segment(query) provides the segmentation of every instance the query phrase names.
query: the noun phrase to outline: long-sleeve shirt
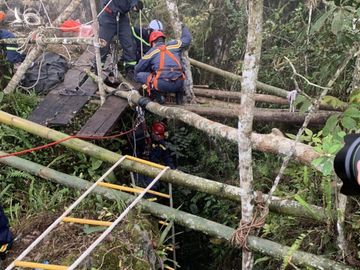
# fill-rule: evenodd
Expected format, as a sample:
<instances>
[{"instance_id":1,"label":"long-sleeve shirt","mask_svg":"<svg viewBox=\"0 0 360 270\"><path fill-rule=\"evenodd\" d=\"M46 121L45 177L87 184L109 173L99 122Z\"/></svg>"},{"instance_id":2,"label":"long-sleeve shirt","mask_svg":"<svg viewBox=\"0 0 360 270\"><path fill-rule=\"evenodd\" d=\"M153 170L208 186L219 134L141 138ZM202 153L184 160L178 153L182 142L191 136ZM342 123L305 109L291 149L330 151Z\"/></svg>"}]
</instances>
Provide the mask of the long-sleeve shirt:
<instances>
[{"instance_id":1,"label":"long-sleeve shirt","mask_svg":"<svg viewBox=\"0 0 360 270\"><path fill-rule=\"evenodd\" d=\"M126 14L128 12L135 6L138 4L139 0L114 0L109 4L108 8L113 12L114 16L119 12L122 14ZM100 1L101 5L101 8L105 7L109 1L110 0L102 0Z\"/></svg>"}]
</instances>

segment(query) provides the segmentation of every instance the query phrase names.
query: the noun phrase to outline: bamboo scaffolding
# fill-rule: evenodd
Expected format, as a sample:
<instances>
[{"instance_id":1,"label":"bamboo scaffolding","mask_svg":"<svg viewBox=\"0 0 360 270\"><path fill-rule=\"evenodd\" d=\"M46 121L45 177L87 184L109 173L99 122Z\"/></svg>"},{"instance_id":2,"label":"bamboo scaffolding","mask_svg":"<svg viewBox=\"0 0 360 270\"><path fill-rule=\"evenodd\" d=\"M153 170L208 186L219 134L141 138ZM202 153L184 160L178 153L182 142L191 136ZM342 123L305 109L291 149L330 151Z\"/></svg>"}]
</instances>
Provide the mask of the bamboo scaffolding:
<instances>
[{"instance_id":1,"label":"bamboo scaffolding","mask_svg":"<svg viewBox=\"0 0 360 270\"><path fill-rule=\"evenodd\" d=\"M44 44L49 44L70 45L94 45L94 39L92 38L69 37L42 37L41 40L29 39L24 37L22 38L18 38L0 39L0 44L22 44L26 43L35 44L39 43ZM99 42L99 46L103 47L104 45L103 43Z\"/></svg>"},{"instance_id":2,"label":"bamboo scaffolding","mask_svg":"<svg viewBox=\"0 0 360 270\"><path fill-rule=\"evenodd\" d=\"M237 129L212 121L187 110L171 107L163 106L155 102L148 102L145 109L164 118L170 118L179 120L204 132L211 136L215 136L224 138L236 144L238 140ZM283 155L288 154L294 144L293 140L285 138L282 136L278 136L272 133L268 134L261 134L253 132L251 136L252 146L255 150ZM295 147L294 159L304 164L311 166L311 161L321 156L321 155L314 150L311 146L301 143L297 143ZM132 102L132 103L137 104L142 96L136 91L120 91L117 89L112 88L105 85L106 91ZM89 71L86 73L97 82L102 81L102 79Z\"/></svg>"},{"instance_id":3,"label":"bamboo scaffolding","mask_svg":"<svg viewBox=\"0 0 360 270\"><path fill-rule=\"evenodd\" d=\"M171 220L180 225L193 230L228 241L229 241L235 229L173 208L144 200L139 203L140 210L150 213L156 217L165 220ZM83 190L88 188L92 183L77 177L65 174L27 160L17 157L0 158L0 162L7 165L33 174L47 180L73 188ZM313 267L320 269L343 270L351 270L353 268L326 258L297 250L291 252L291 262L298 265ZM266 239L253 236L249 236L247 246L252 250L281 260L290 253L290 247L285 246ZM119 200L127 202L132 201L135 197L129 194L119 191L106 189L101 187L96 187L94 193L101 195L110 200ZM6 153L0 152L1 155Z\"/></svg>"},{"instance_id":4,"label":"bamboo scaffolding","mask_svg":"<svg viewBox=\"0 0 360 270\"><path fill-rule=\"evenodd\" d=\"M240 202L240 198L241 190L237 187L184 173L178 170L168 170L161 179L164 181L217 196L217 197L234 201ZM329 218L323 208L312 205L305 207L296 201L286 200L274 197L270 206L270 210L283 214L305 218L324 223L328 222ZM67 137L68 135L48 128L21 118L11 115L0 110L0 123L18 128L43 138L56 141ZM88 155L105 162L114 163L120 159L121 155L84 141L77 139L73 139L60 143L64 146L74 150ZM159 173L159 169L153 167L139 162L127 159L119 166L127 170L152 177L154 177ZM267 195L261 195L266 201Z\"/></svg>"}]
</instances>

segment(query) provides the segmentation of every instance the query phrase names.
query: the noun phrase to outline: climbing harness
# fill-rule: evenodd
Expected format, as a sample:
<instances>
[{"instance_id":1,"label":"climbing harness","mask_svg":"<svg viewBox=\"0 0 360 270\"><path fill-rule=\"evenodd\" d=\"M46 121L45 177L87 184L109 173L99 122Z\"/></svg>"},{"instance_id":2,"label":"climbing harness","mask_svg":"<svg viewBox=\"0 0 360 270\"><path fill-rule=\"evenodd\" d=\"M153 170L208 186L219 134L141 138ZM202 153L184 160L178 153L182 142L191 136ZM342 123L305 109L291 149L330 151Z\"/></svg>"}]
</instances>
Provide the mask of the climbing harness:
<instances>
[{"instance_id":1,"label":"climbing harness","mask_svg":"<svg viewBox=\"0 0 360 270\"><path fill-rule=\"evenodd\" d=\"M179 80L185 80L185 75L182 66L180 62L175 56L174 54L170 52L169 47L172 47L170 46L162 45L157 48L157 49L160 54L160 58L159 69L155 72L152 73L148 76L146 81L147 89L149 96L151 95L151 90L154 89L159 91L158 86L158 81L163 71L180 71L181 75L177 78L172 79L166 78L164 80L172 81ZM175 68L165 68L165 56L169 57L176 63L177 67Z\"/></svg>"},{"instance_id":2,"label":"climbing harness","mask_svg":"<svg viewBox=\"0 0 360 270\"><path fill-rule=\"evenodd\" d=\"M132 208L136 206L143 197L151 188L163 175L169 168L161 165L129 156L123 156L104 174L90 187L54 222L24 251L4 270L10 270L17 266L19 267L23 267L47 269L73 270L83 261L124 218ZM149 185L141 191L140 195L135 198L132 202L120 215L114 222L109 222L97 220L92 220L68 217L72 210L89 194L98 186L108 187L112 187L102 181L117 167L126 159L135 160L161 170ZM61 222L66 222L99 226L104 226L108 227L94 243L73 263L69 266L57 265L44 264L22 261L53 229ZM122 186L117 186L116 189L118 189Z\"/></svg>"}]
</instances>

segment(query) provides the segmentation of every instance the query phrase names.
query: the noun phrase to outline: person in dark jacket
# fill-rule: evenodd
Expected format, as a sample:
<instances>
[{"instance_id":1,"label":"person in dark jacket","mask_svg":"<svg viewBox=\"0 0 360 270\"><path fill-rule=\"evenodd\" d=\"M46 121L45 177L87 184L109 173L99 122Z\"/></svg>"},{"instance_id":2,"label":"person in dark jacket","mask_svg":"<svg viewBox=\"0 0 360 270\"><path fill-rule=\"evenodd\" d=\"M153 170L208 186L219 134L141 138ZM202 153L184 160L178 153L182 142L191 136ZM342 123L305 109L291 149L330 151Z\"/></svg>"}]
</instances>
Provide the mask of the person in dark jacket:
<instances>
[{"instance_id":1,"label":"person in dark jacket","mask_svg":"<svg viewBox=\"0 0 360 270\"><path fill-rule=\"evenodd\" d=\"M9 249L11 246L13 242L13 237L9 229L9 225L7 217L5 215L3 210L1 206L0 207L0 258L1 260L5 259L6 253Z\"/></svg>"},{"instance_id":2,"label":"person in dark jacket","mask_svg":"<svg viewBox=\"0 0 360 270\"><path fill-rule=\"evenodd\" d=\"M12 44L11 44L4 45L4 47L7 61L14 64L22 62L25 59L26 55L18 53L17 51L18 47L16 45ZM0 39L15 38L15 35L9 31L8 31L4 29L0 29Z\"/></svg>"},{"instance_id":3,"label":"person in dark jacket","mask_svg":"<svg viewBox=\"0 0 360 270\"><path fill-rule=\"evenodd\" d=\"M110 45L112 38L117 35L123 50L125 70L127 74L132 80L134 67L136 64L136 44L132 34L129 20L127 13L131 10L139 12L143 7L142 1L136 0L112 0L108 6L109 0L101 0L101 9L105 8L103 14L102 12L99 18L99 35L100 39L104 39L107 43L105 47L101 48L100 51L102 62L105 62L108 52L109 54Z\"/></svg>"},{"instance_id":4,"label":"person in dark jacket","mask_svg":"<svg viewBox=\"0 0 360 270\"><path fill-rule=\"evenodd\" d=\"M166 145L166 139L167 135L166 128L166 124L162 122L153 122L151 129L151 136L152 140L150 149L149 154L149 161L170 167L171 169L175 169L175 166L169 150ZM146 187L154 180L150 177L145 176L139 174L136 180L137 184L142 187ZM159 190L161 182L158 182L150 189L155 190Z\"/></svg>"},{"instance_id":5,"label":"person in dark jacket","mask_svg":"<svg viewBox=\"0 0 360 270\"><path fill-rule=\"evenodd\" d=\"M181 54L183 50L189 47L192 38L188 28L187 27L183 27L181 38L180 40L171 40L165 44L165 35L160 31L153 31L151 34L149 39L151 48L135 67L135 80L140 83L148 85L147 86L149 94L157 92L155 91L166 92L179 93L183 91L183 86L185 77L181 62Z\"/></svg>"},{"instance_id":6,"label":"person in dark jacket","mask_svg":"<svg viewBox=\"0 0 360 270\"><path fill-rule=\"evenodd\" d=\"M131 28L133 37L135 38L137 51L137 61L139 61L142 57L145 54L149 51L151 47L149 42L150 34L154 31L159 31L164 32L163 24L160 20L154 19L149 24L146 28L134 27L133 25Z\"/></svg>"}]
</instances>

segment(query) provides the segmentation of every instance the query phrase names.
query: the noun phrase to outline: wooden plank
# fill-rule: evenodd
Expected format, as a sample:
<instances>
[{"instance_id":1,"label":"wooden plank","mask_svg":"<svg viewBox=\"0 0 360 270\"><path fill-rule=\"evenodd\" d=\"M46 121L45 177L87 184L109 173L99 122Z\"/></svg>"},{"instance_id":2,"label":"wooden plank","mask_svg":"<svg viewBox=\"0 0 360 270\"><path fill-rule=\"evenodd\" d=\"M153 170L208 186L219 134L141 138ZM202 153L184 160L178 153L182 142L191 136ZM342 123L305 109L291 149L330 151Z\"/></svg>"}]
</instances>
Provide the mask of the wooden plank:
<instances>
[{"instance_id":1,"label":"wooden plank","mask_svg":"<svg viewBox=\"0 0 360 270\"><path fill-rule=\"evenodd\" d=\"M120 118L123 112L127 109L128 105L127 101L118 97L111 96L106 99L106 101L87 122L83 127L78 133L77 135L86 136L104 136L108 132L109 132L114 125Z\"/></svg>"},{"instance_id":2,"label":"wooden plank","mask_svg":"<svg viewBox=\"0 0 360 270\"><path fill-rule=\"evenodd\" d=\"M95 93L97 86L93 81L89 79L83 84L78 92L85 95L76 95L75 89L82 80L86 76L83 70L90 67L91 60L93 59L93 54L87 50L79 57L77 63L81 67L75 66L68 71L65 75L64 81L51 91L30 115L29 120L44 125L67 125L75 115L86 103L89 99L89 96ZM71 93L74 91L73 95L62 95L59 93L64 92L64 89L68 89Z\"/></svg>"}]
</instances>

